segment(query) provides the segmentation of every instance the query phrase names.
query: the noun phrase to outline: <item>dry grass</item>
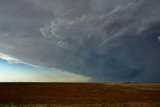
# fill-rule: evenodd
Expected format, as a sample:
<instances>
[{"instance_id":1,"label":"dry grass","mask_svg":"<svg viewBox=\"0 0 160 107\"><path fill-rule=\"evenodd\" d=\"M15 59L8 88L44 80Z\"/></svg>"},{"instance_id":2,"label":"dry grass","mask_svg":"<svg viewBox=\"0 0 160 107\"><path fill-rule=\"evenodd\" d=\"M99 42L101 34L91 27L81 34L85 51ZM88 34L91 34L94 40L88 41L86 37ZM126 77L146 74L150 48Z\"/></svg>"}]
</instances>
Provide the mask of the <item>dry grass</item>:
<instances>
[{"instance_id":1,"label":"dry grass","mask_svg":"<svg viewBox=\"0 0 160 107\"><path fill-rule=\"evenodd\" d=\"M156 84L125 84L119 83L121 84L97 83L0 83L0 103L3 105L12 103L17 104L31 104L29 103L36 104L43 104L42 107L48 107L52 106L59 107L63 106L68 107L74 107L74 103L75 104L80 107L90 107L87 105L91 105L97 107L104 107L109 105L115 107L113 106L120 107L117 105L124 105L124 107L132 107L131 105L133 105L133 107L138 107L140 106L136 106L136 104L141 105L140 107L146 107L149 105L148 107L152 107L151 105L160 103L160 85ZM160 105L158 106L152 106L155 107L160 107ZM68 105L68 104L72 104L73 105ZM2 106L0 105L0 107L4 107ZM43 105L46 104L48 105ZM59 105L54 105L57 104Z\"/></svg>"},{"instance_id":2,"label":"dry grass","mask_svg":"<svg viewBox=\"0 0 160 107\"><path fill-rule=\"evenodd\" d=\"M123 104L120 103L116 104L69 104L65 105L61 104L0 104L0 107L160 107L160 102L159 104L157 103L152 104L146 103L125 103Z\"/></svg>"}]
</instances>

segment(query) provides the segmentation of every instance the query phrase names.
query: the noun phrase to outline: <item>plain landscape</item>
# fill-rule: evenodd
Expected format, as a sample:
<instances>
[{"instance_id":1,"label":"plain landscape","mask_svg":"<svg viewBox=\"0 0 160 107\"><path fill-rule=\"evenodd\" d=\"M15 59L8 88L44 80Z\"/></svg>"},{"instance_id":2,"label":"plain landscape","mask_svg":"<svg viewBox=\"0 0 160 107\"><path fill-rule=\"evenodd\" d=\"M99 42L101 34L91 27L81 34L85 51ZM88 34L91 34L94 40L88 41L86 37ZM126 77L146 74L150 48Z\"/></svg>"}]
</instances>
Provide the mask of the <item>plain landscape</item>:
<instances>
[{"instance_id":1,"label":"plain landscape","mask_svg":"<svg viewBox=\"0 0 160 107\"><path fill-rule=\"evenodd\" d=\"M109 106L120 107L118 106L127 107L144 107L160 107L160 85L158 84L150 84L128 83L0 83L0 106L2 107L7 106L7 107L11 105L14 106L27 106L27 107L31 105L38 106L42 105L40 106L55 107L53 106L60 107L64 106L67 107L75 107L88 106L86 107L92 106L96 107Z\"/></svg>"}]
</instances>

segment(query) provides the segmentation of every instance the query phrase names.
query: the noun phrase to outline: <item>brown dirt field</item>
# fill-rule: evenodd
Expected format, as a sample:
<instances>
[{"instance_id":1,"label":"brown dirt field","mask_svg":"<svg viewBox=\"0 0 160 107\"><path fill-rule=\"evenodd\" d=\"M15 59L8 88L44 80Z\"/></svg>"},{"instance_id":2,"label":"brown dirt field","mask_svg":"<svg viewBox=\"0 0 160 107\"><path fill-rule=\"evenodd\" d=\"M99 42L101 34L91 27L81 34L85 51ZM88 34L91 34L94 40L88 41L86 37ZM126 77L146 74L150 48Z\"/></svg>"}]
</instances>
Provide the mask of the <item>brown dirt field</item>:
<instances>
[{"instance_id":1,"label":"brown dirt field","mask_svg":"<svg viewBox=\"0 0 160 107\"><path fill-rule=\"evenodd\" d=\"M0 83L0 103L23 103L44 104L93 104L124 103L160 103L160 85L158 84L130 84L118 83L114 84L110 83Z\"/></svg>"}]
</instances>

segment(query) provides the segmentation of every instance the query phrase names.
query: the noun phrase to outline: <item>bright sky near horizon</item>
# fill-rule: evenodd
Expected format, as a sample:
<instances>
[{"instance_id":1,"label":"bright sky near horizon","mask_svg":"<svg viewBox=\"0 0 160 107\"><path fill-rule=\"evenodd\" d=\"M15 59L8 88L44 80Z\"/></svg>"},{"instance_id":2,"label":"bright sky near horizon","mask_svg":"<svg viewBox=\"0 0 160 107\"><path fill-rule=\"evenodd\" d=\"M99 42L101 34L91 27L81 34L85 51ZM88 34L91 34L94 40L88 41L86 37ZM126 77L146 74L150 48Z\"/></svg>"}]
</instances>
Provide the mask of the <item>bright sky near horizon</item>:
<instances>
[{"instance_id":1,"label":"bright sky near horizon","mask_svg":"<svg viewBox=\"0 0 160 107\"><path fill-rule=\"evenodd\" d=\"M40 67L29 64L21 61L8 55L0 53L0 82L90 82L92 78L76 74L63 71L62 71L58 69L52 68Z\"/></svg>"}]
</instances>

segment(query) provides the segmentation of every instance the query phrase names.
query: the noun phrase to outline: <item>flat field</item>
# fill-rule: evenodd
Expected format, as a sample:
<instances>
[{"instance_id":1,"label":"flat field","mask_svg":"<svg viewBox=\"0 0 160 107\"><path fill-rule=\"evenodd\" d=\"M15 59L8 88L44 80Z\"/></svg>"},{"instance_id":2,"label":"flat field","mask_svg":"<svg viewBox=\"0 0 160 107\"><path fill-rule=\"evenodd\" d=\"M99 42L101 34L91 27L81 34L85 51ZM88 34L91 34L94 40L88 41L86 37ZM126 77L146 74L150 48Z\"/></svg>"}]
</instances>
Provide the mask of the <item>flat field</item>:
<instances>
[{"instance_id":1,"label":"flat field","mask_svg":"<svg viewBox=\"0 0 160 107\"><path fill-rule=\"evenodd\" d=\"M3 104L12 104L10 103L17 104L65 104L63 105L70 104L75 104L79 105L83 104L88 105L88 104L93 105L122 104L128 104L132 103L137 104L135 103L144 104L159 104L160 102L160 85L158 84L145 84L125 83L0 83L0 103Z\"/></svg>"}]
</instances>

